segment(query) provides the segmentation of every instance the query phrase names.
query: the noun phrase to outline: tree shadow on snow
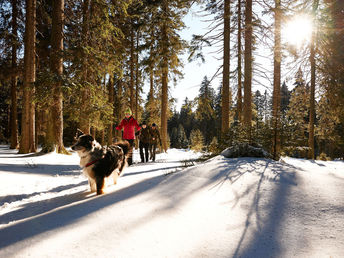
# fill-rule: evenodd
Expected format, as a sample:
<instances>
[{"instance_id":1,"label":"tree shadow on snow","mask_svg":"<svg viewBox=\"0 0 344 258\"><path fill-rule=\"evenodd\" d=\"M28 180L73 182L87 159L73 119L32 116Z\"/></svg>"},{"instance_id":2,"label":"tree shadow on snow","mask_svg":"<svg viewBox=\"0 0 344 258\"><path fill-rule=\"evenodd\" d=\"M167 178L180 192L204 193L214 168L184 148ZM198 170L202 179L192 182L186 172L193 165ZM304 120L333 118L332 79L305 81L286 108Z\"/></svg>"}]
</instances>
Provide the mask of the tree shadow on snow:
<instances>
[{"instance_id":1,"label":"tree shadow on snow","mask_svg":"<svg viewBox=\"0 0 344 258\"><path fill-rule=\"evenodd\" d=\"M288 197L292 187L297 185L296 171L299 169L290 165L267 160L264 170L258 173L259 179L257 183L247 187L246 191L255 191L253 194L254 196L251 204L248 208L245 222L245 226L237 245L233 257L277 257L283 254L283 247L281 244L283 227L285 226L284 221L285 210L288 204ZM274 188L269 194L270 199L267 207L259 202L262 195L262 189L263 183L267 180L276 184ZM249 173L256 173L254 166L253 164ZM274 176L266 175L266 171L268 168ZM261 213L263 209L268 215L262 218ZM240 198L244 196L236 196L236 204ZM248 194L245 191L243 195Z\"/></svg>"},{"instance_id":2,"label":"tree shadow on snow","mask_svg":"<svg viewBox=\"0 0 344 258\"><path fill-rule=\"evenodd\" d=\"M30 202L20 207L20 209L6 213L0 216L0 224L6 224L11 221L15 221L34 216L45 212L61 206L61 201L63 206L67 204L65 195L51 199L34 202ZM80 183L60 186L46 191L40 192L36 192L28 194L14 195L0 196L0 206L1 206L8 202L8 203L18 201L25 199L34 197L43 194L56 193L71 189L78 186L87 185L87 181L85 181ZM74 200L74 198L69 198L70 194L68 198L69 203L72 203ZM75 196L79 196L78 192ZM45 204L49 203L49 205Z\"/></svg>"},{"instance_id":3,"label":"tree shadow on snow","mask_svg":"<svg viewBox=\"0 0 344 258\"><path fill-rule=\"evenodd\" d=\"M78 175L81 174L81 170L79 165L64 165L41 164L29 163L29 162L25 164L0 164L0 171L4 171L14 173L25 173L41 175L64 176Z\"/></svg>"},{"instance_id":4,"label":"tree shadow on snow","mask_svg":"<svg viewBox=\"0 0 344 258\"><path fill-rule=\"evenodd\" d=\"M161 175L141 181L135 184L108 194L97 196L93 195L87 199L88 192L81 192L52 199L29 204L21 210L12 212L9 217L6 213L1 221L9 222L15 218L28 218L24 221L21 221L0 229L0 249L24 240L55 229L67 226L76 222L86 216L90 214L106 207L132 198L149 190L150 190L166 179L166 175ZM29 210L35 210L31 212L31 214Z\"/></svg>"},{"instance_id":5,"label":"tree shadow on snow","mask_svg":"<svg viewBox=\"0 0 344 258\"><path fill-rule=\"evenodd\" d=\"M297 182L296 171L300 170L299 168L271 160L254 158L238 159L226 159L222 161L214 167L213 173L208 171L202 171L202 165L190 168L175 174L163 183L159 185L159 194L166 197L164 205L157 209L152 213L145 215L150 219L159 216L169 209L173 209L195 193L202 189L207 189L220 190L221 187L228 187L228 183L232 185L236 183L242 177L249 174L258 177L251 184L242 186L246 188L240 194L236 193L236 197L231 203L231 209L236 207L243 200L249 200L247 207L246 217L243 231L238 239L231 241L237 241L237 245L235 249L230 251L233 257L276 257L281 255L283 248L281 244L282 235L282 230L285 225L284 212L288 205L288 196L293 187L297 186ZM188 174L198 177L208 178L204 183L192 185L193 179L187 180L182 176ZM273 184L272 190L267 192L263 189L265 183L269 183ZM261 200L263 194L268 194L269 204L264 204ZM146 221L146 219L140 219L139 223ZM253 196L253 199L248 197L248 195ZM262 215L263 210L265 215Z\"/></svg>"},{"instance_id":6,"label":"tree shadow on snow","mask_svg":"<svg viewBox=\"0 0 344 258\"><path fill-rule=\"evenodd\" d=\"M255 196L248 208L244 228L234 252L234 257L275 257L281 254L280 236L284 221L283 214L284 209L287 205L288 194L293 186L297 185L297 179L295 174L296 168L289 165L273 161L260 159L225 159L215 166L213 172L206 174L202 174L202 165L186 169L168 176L160 175L143 180L127 187L101 196L91 197L85 200L85 193L78 193L38 203L29 204L24 210L34 209L37 204L46 208L37 211L32 215L39 215L6 227L0 230L0 249L21 241L58 228L65 227L74 223L86 216L103 208L128 200L153 189L157 190L155 194L165 197L165 201L148 216L159 216L165 213L159 212L168 209L173 209L199 190L212 188L212 189L224 187L227 183L234 184L243 176L247 174L255 174L258 178L253 185L248 185L242 193L237 195L231 207L234 207L251 192ZM261 208L260 201L262 193L262 186L267 180L275 184L274 191L268 194L272 197L267 218L261 218ZM208 178L199 183L192 177L187 178L189 175ZM139 217L136 223L143 223L148 220ZM20 218L21 214L14 211L12 215ZM253 226L254 218L258 227L257 231ZM263 172L261 162L265 162ZM266 174L267 169L272 172ZM253 230L253 238L250 234Z\"/></svg>"}]
</instances>

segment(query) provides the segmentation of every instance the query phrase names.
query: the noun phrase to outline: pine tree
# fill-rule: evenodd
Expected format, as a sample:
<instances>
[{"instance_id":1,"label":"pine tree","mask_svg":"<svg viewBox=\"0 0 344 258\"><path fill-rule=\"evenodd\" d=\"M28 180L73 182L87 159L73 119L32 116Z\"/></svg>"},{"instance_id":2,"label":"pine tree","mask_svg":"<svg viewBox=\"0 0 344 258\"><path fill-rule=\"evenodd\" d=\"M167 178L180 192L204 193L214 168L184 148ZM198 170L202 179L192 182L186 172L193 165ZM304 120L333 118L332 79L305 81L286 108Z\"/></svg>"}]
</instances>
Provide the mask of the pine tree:
<instances>
[{"instance_id":1,"label":"pine tree","mask_svg":"<svg viewBox=\"0 0 344 258\"><path fill-rule=\"evenodd\" d=\"M44 148L41 151L46 152L52 151L56 149L56 153L68 153L64 147L63 140L63 104L62 87L63 65L63 60L62 56L63 46L64 6L64 0L57 0L53 2L52 17L51 47L50 64L50 68L53 75L55 79L52 83L51 96L52 94L51 103L48 112L48 119L49 117L48 125L46 129L46 140Z\"/></svg>"},{"instance_id":2,"label":"pine tree","mask_svg":"<svg viewBox=\"0 0 344 258\"><path fill-rule=\"evenodd\" d=\"M273 86L274 84L273 93L273 120L274 136L272 152L274 159L278 159L280 151L280 104L281 70L281 57L282 59L281 50L281 23L282 19L281 4L281 0L275 0L274 16L275 20L274 33L274 75Z\"/></svg>"},{"instance_id":3,"label":"pine tree","mask_svg":"<svg viewBox=\"0 0 344 258\"><path fill-rule=\"evenodd\" d=\"M290 134L288 138L289 139L288 146L307 146L308 139L309 105L309 86L306 85L303 78L303 74L300 69L296 75L296 80L294 89L292 91L288 110L287 115L289 122L289 128Z\"/></svg>"},{"instance_id":4,"label":"pine tree","mask_svg":"<svg viewBox=\"0 0 344 258\"><path fill-rule=\"evenodd\" d=\"M252 89L251 91L252 85L252 52L253 34L252 11L252 0L246 0L245 11L245 40L244 63L244 68L245 66L244 75L244 92L243 115L243 121L244 127L247 133L248 140L251 141L251 132L252 110Z\"/></svg>"},{"instance_id":5,"label":"pine tree","mask_svg":"<svg viewBox=\"0 0 344 258\"><path fill-rule=\"evenodd\" d=\"M23 103L22 126L22 132L21 136L19 153L27 153L36 151L35 126L35 106L33 100L35 90L34 89L34 85L36 78L35 50L36 32L35 22L36 20L36 0L26 0L26 11L25 34L25 40L24 63L24 72L23 95Z\"/></svg>"},{"instance_id":6,"label":"pine tree","mask_svg":"<svg viewBox=\"0 0 344 258\"><path fill-rule=\"evenodd\" d=\"M315 112L315 86L316 76L315 49L315 44L316 46L315 37L316 39L315 33L316 33L313 29L310 45L310 52L311 74L310 97L310 101L309 134L308 145L309 149L308 158L313 159L315 158L314 134ZM319 2L319 0L313 0L313 5L312 9L313 17L313 24L316 24L316 12L318 8Z\"/></svg>"},{"instance_id":7,"label":"pine tree","mask_svg":"<svg viewBox=\"0 0 344 258\"><path fill-rule=\"evenodd\" d=\"M187 138L189 138L191 132L194 127L196 122L195 119L192 109L193 107L193 102L191 101L186 97L180 111L179 123L182 124L186 134Z\"/></svg>"},{"instance_id":8,"label":"pine tree","mask_svg":"<svg viewBox=\"0 0 344 258\"><path fill-rule=\"evenodd\" d=\"M204 147L204 138L200 130L198 129L194 129L196 130L192 130L190 136L190 146L192 150L198 151L202 151Z\"/></svg>"},{"instance_id":9,"label":"pine tree","mask_svg":"<svg viewBox=\"0 0 344 258\"><path fill-rule=\"evenodd\" d=\"M11 142L10 148L13 149L17 148L18 142L18 130L17 107L17 84L18 80L17 71L17 60L18 38L18 5L17 0L12 0L12 60L11 91L11 102L10 125L10 144Z\"/></svg>"},{"instance_id":10,"label":"pine tree","mask_svg":"<svg viewBox=\"0 0 344 258\"><path fill-rule=\"evenodd\" d=\"M197 107L195 112L196 118L199 122L199 127L205 137L205 144L209 144L211 140L216 134L216 128L214 125L215 119L215 93L211 86L209 81L206 76L205 76L201 84L199 95L196 100ZM228 116L228 124L229 122L229 114Z\"/></svg>"},{"instance_id":11,"label":"pine tree","mask_svg":"<svg viewBox=\"0 0 344 258\"><path fill-rule=\"evenodd\" d=\"M237 82L238 86L237 91L237 115L239 122L242 122L242 42L242 13L241 9L242 1L238 0L237 9L237 27L238 25L237 33Z\"/></svg>"},{"instance_id":12,"label":"pine tree","mask_svg":"<svg viewBox=\"0 0 344 258\"><path fill-rule=\"evenodd\" d=\"M188 140L185 133L184 128L182 125L183 124L179 124L177 132L176 147L178 148L182 148L184 149L188 147Z\"/></svg>"},{"instance_id":13,"label":"pine tree","mask_svg":"<svg viewBox=\"0 0 344 258\"><path fill-rule=\"evenodd\" d=\"M222 92L222 124L221 129L222 133L226 133L229 128L229 120L230 96L230 87L229 83L230 79L230 0L224 0L224 13L223 18L224 22L223 37L223 76L222 83L223 81Z\"/></svg>"}]
</instances>

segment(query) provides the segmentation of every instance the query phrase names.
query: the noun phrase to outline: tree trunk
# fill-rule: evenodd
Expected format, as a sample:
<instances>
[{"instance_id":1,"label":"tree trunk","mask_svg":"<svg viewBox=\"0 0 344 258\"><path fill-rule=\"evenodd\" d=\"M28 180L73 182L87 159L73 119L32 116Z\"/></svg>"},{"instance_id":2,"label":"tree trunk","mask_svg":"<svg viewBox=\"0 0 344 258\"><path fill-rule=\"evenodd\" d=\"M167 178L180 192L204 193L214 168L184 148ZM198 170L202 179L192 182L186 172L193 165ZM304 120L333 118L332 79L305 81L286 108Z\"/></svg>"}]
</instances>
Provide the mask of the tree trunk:
<instances>
[{"instance_id":1,"label":"tree trunk","mask_svg":"<svg viewBox=\"0 0 344 258\"><path fill-rule=\"evenodd\" d=\"M139 82L139 53L138 49L139 45L139 34L137 31L136 44L136 50L135 67L136 65L135 78L136 89L135 98L135 116L137 120L138 118L138 108L139 104L138 101L140 89Z\"/></svg>"},{"instance_id":2,"label":"tree trunk","mask_svg":"<svg viewBox=\"0 0 344 258\"><path fill-rule=\"evenodd\" d=\"M131 23L130 40L130 83L129 87L130 97L130 107L133 113L134 109L134 70L134 58L135 60L134 53L134 35L133 20L131 20L132 24Z\"/></svg>"},{"instance_id":3,"label":"tree trunk","mask_svg":"<svg viewBox=\"0 0 344 258\"><path fill-rule=\"evenodd\" d=\"M224 43L223 60L223 75L222 98L222 123L221 130L222 134L226 133L228 131L229 127L229 107L230 103L229 94L230 88L229 90L230 62L230 0L225 0L224 3L224 40L223 45Z\"/></svg>"},{"instance_id":4,"label":"tree trunk","mask_svg":"<svg viewBox=\"0 0 344 258\"><path fill-rule=\"evenodd\" d=\"M272 151L274 159L278 158L280 150L280 99L281 69L281 14L282 16L281 9L281 4L280 0L275 0L275 29L274 33L275 38L274 45L274 74L273 79L274 77L273 84L274 85L273 92L273 125L274 129L273 140L273 149Z\"/></svg>"},{"instance_id":5,"label":"tree trunk","mask_svg":"<svg viewBox=\"0 0 344 258\"><path fill-rule=\"evenodd\" d=\"M168 45L167 25L166 22L168 21L164 20L162 26L162 42L163 46L162 69L162 91L161 112L161 135L162 147L164 151L167 151L167 122L168 100L168 48L167 43ZM164 0L163 3L163 12L167 14L167 4L168 4L166 0Z\"/></svg>"},{"instance_id":6,"label":"tree trunk","mask_svg":"<svg viewBox=\"0 0 344 258\"><path fill-rule=\"evenodd\" d=\"M251 142L251 132L252 110L252 89L251 91L252 85L252 35L253 31L252 24L252 0L247 0L245 10L245 44L244 59L245 65L244 63L245 68L244 75L244 94L243 117L243 122L246 133L247 140Z\"/></svg>"},{"instance_id":7,"label":"tree trunk","mask_svg":"<svg viewBox=\"0 0 344 258\"><path fill-rule=\"evenodd\" d=\"M52 19L51 48L50 63L50 67L51 71L54 75L55 80L52 84L52 101L46 113L48 120L48 124L46 128L46 137L44 146L41 152L47 152L56 151L57 153L61 153L68 154L67 150L64 148L63 139L63 109L62 98L63 98L61 89L62 85L63 65L62 53L63 49L63 34L64 12L64 0L57 0L53 2Z\"/></svg>"},{"instance_id":8,"label":"tree trunk","mask_svg":"<svg viewBox=\"0 0 344 258\"><path fill-rule=\"evenodd\" d=\"M111 106L114 106L114 93L113 76L110 76L109 82L108 85L108 100ZM114 117L113 115L110 122L110 123L108 127L108 133L107 146L112 145L113 141L113 123ZM114 115L114 111L113 114Z\"/></svg>"},{"instance_id":9,"label":"tree trunk","mask_svg":"<svg viewBox=\"0 0 344 258\"><path fill-rule=\"evenodd\" d=\"M316 31L313 29L310 46L310 52L311 74L311 78L310 107L309 128L309 140L308 138L309 150L308 156L311 160L315 158L314 134L315 106L315 88L316 72L315 59ZM318 9L319 0L314 0L313 5L313 24L315 24L317 7Z\"/></svg>"},{"instance_id":10,"label":"tree trunk","mask_svg":"<svg viewBox=\"0 0 344 258\"><path fill-rule=\"evenodd\" d=\"M238 79L237 106L237 116L239 121L242 122L242 69L241 50L242 46L241 39L242 34L241 21L241 0L238 0L238 33L237 37L238 51L238 65L237 63L238 75L237 73Z\"/></svg>"},{"instance_id":11,"label":"tree trunk","mask_svg":"<svg viewBox=\"0 0 344 258\"><path fill-rule=\"evenodd\" d=\"M11 97L10 130L10 149L16 149L18 146L18 132L17 127L18 129L17 112L17 43L18 30L17 17L18 15L17 0L12 0L12 58L11 93Z\"/></svg>"},{"instance_id":12,"label":"tree trunk","mask_svg":"<svg viewBox=\"0 0 344 258\"><path fill-rule=\"evenodd\" d=\"M26 12L25 31L24 64L24 71L23 94L23 101L22 124L22 130L19 153L27 153L36 151L35 140L35 106L33 102L34 90L34 83L36 78L35 69L35 60L36 62L35 53L35 44L36 38L35 34L36 12L36 0L26 0Z\"/></svg>"},{"instance_id":13,"label":"tree trunk","mask_svg":"<svg viewBox=\"0 0 344 258\"><path fill-rule=\"evenodd\" d=\"M87 112L85 112L87 109L89 101L89 89L87 88L88 72L87 55L85 51L86 50L83 50L82 55L83 60L82 63L82 81L83 87L81 91L82 101L81 105L80 106L80 122L79 126L81 130L82 131L86 134L90 134L90 125ZM85 46L89 45L88 44L89 25L90 13L90 5L89 0L84 0L83 5L83 13L82 36L82 41Z\"/></svg>"}]
</instances>

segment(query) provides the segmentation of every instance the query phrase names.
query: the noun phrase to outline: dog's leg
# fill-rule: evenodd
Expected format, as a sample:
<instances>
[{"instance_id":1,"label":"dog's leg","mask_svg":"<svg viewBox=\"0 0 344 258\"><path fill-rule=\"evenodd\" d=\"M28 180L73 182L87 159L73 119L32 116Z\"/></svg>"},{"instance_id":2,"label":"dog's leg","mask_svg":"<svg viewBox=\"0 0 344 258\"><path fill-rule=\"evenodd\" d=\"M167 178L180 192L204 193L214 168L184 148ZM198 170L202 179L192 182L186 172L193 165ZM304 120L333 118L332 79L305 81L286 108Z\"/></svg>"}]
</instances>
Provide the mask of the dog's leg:
<instances>
[{"instance_id":1,"label":"dog's leg","mask_svg":"<svg viewBox=\"0 0 344 258\"><path fill-rule=\"evenodd\" d=\"M97 188L96 190L96 184L94 180L95 179L89 178L88 179L91 191L92 192L96 192Z\"/></svg>"},{"instance_id":2,"label":"dog's leg","mask_svg":"<svg viewBox=\"0 0 344 258\"><path fill-rule=\"evenodd\" d=\"M117 182L117 180L119 176L119 173L117 172L117 168L113 173L113 176L114 186Z\"/></svg>"},{"instance_id":3,"label":"dog's leg","mask_svg":"<svg viewBox=\"0 0 344 258\"><path fill-rule=\"evenodd\" d=\"M104 178L102 177L97 177L96 180L97 191L97 195L103 194L104 192Z\"/></svg>"},{"instance_id":4,"label":"dog's leg","mask_svg":"<svg viewBox=\"0 0 344 258\"><path fill-rule=\"evenodd\" d=\"M122 162L119 169L119 174L118 172L119 176L122 172L126 164L126 160L122 161Z\"/></svg>"}]
</instances>

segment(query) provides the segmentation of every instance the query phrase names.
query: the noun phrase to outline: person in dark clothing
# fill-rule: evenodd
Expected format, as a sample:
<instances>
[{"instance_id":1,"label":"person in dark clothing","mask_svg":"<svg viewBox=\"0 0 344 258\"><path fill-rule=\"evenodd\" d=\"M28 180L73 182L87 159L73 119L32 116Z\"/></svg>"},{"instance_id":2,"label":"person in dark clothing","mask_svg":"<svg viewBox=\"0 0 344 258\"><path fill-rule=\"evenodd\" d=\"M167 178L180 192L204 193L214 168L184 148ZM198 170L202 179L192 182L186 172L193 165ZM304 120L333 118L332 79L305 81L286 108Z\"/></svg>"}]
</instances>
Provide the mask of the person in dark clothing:
<instances>
[{"instance_id":1,"label":"person in dark clothing","mask_svg":"<svg viewBox=\"0 0 344 258\"><path fill-rule=\"evenodd\" d=\"M160 145L160 146L162 145L161 142L160 134L157 128L155 123L153 123L151 127L151 133L150 150L150 159L154 161L155 161L156 149L158 142Z\"/></svg>"},{"instance_id":2,"label":"person in dark clothing","mask_svg":"<svg viewBox=\"0 0 344 258\"><path fill-rule=\"evenodd\" d=\"M139 132L139 146L140 152L141 162L148 162L149 160L149 149L151 137L151 129L148 127L147 126L145 121L144 121L141 126L142 128Z\"/></svg>"},{"instance_id":3,"label":"person in dark clothing","mask_svg":"<svg viewBox=\"0 0 344 258\"><path fill-rule=\"evenodd\" d=\"M130 108L128 108L125 112L125 118L121 121L120 125L115 128L118 130L122 130L123 128L123 140L129 141L130 147L127 161L128 165L132 165L133 161L132 155L135 137L135 127L138 132L141 128L133 116L132 117L132 112Z\"/></svg>"}]
</instances>

